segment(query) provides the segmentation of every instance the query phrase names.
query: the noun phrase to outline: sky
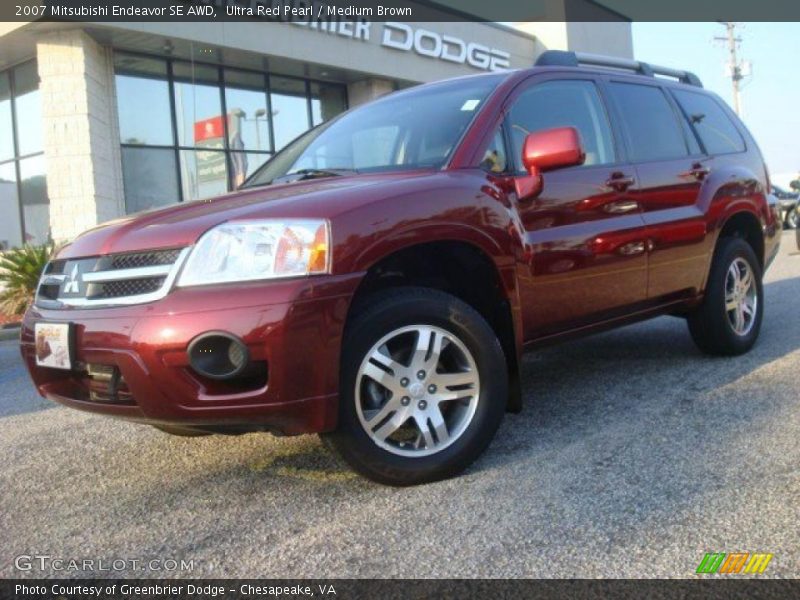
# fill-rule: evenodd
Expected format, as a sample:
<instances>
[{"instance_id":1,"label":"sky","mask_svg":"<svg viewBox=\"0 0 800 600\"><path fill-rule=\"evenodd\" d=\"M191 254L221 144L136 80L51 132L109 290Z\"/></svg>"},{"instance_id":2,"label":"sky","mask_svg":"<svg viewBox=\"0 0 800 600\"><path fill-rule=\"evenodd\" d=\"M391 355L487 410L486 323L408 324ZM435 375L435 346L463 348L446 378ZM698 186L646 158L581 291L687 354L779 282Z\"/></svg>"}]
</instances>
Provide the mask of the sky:
<instances>
[{"instance_id":1,"label":"sky","mask_svg":"<svg viewBox=\"0 0 800 600\"><path fill-rule=\"evenodd\" d=\"M737 31L743 39L739 51L740 58L752 62L752 75L743 81L740 97L743 120L756 139L764 155L774 182L785 187L787 177L796 175L800 170L800 52L800 23L772 23L761 22L737 24ZM637 22L632 25L635 58L650 63L693 71L698 75L706 88L714 91L732 106L732 85L724 70L728 59L727 43L713 41L714 36L724 36L726 31L723 25L713 22L691 23L651 23Z\"/></svg>"}]
</instances>

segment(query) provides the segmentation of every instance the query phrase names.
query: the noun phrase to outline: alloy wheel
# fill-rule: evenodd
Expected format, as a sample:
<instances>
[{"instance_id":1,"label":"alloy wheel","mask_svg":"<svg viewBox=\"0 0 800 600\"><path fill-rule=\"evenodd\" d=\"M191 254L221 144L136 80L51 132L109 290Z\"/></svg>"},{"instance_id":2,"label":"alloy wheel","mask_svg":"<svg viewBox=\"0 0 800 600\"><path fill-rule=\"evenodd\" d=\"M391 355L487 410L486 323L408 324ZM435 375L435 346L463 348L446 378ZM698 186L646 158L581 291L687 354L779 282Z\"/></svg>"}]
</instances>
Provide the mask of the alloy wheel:
<instances>
[{"instance_id":1,"label":"alloy wheel","mask_svg":"<svg viewBox=\"0 0 800 600\"><path fill-rule=\"evenodd\" d=\"M725 308L729 322L734 332L740 336L746 336L751 330L755 322L758 308L758 297L757 288L753 271L747 261L742 258L736 258L731 264L726 275L725 290Z\"/></svg>"},{"instance_id":2,"label":"alloy wheel","mask_svg":"<svg viewBox=\"0 0 800 600\"><path fill-rule=\"evenodd\" d=\"M425 457L442 451L461 437L474 417L480 394L480 378L474 358L463 342L450 332L432 325L414 325L397 329L382 337L365 355L356 377L355 401L358 417L366 433L376 445L394 454L409 457Z\"/></svg>"}]
</instances>

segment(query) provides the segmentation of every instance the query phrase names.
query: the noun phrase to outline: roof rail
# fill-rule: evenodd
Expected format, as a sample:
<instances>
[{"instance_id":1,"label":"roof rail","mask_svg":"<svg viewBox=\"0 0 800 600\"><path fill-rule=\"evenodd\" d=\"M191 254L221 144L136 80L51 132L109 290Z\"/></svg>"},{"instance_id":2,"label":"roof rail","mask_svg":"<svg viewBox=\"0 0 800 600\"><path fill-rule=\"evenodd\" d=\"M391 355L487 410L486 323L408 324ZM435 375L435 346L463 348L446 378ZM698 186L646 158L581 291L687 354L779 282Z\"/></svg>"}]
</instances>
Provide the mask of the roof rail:
<instances>
[{"instance_id":1,"label":"roof rail","mask_svg":"<svg viewBox=\"0 0 800 600\"><path fill-rule=\"evenodd\" d=\"M674 78L683 83L703 88L702 81L692 72L653 65L643 62L630 59L558 50L547 50L537 58L535 66L559 66L564 67L595 66L632 71L645 76L653 77L660 75Z\"/></svg>"}]
</instances>

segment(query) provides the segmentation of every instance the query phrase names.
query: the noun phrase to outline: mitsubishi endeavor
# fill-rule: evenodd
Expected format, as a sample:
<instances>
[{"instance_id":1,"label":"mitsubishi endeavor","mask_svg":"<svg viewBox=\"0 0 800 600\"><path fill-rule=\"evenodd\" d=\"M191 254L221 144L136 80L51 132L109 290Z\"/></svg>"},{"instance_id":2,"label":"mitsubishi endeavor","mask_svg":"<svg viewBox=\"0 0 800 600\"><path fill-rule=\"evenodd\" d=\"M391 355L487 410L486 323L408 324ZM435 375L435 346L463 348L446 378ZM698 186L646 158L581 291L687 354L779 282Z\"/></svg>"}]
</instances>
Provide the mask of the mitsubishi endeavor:
<instances>
[{"instance_id":1,"label":"mitsubishi endeavor","mask_svg":"<svg viewBox=\"0 0 800 600\"><path fill-rule=\"evenodd\" d=\"M505 413L520 410L520 354L543 344L666 314L683 317L698 348L712 355L739 355L755 344L765 311L761 276L777 252L781 225L770 199L767 169L755 141L735 114L691 73L631 61L549 50L528 70L496 72L429 84L394 93L343 114L300 136L263 166L235 193L123 218L83 233L47 265L21 333L21 352L40 395L70 407L150 425L177 435L237 434L262 430L285 435L319 433L356 471L386 484L409 485L445 478L463 470L488 447Z\"/></svg>"}]
</instances>

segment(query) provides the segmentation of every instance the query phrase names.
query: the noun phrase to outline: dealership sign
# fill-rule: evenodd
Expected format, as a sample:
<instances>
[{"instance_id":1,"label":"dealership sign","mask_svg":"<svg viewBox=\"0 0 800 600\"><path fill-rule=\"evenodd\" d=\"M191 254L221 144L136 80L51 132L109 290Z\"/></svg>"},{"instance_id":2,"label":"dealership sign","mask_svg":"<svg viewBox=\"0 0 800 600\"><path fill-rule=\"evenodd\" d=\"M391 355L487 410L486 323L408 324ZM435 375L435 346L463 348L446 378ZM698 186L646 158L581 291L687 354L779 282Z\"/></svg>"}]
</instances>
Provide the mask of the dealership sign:
<instances>
[{"instance_id":1,"label":"dealership sign","mask_svg":"<svg viewBox=\"0 0 800 600\"><path fill-rule=\"evenodd\" d=\"M398 22L384 22L382 26L382 30L378 39L381 46L426 57L459 64L466 64L477 69L493 71L510 68L510 53L478 43L464 40L455 36L444 34ZM357 21L345 20L291 20L292 24L327 33L365 41L371 41L373 23L362 19Z\"/></svg>"},{"instance_id":2,"label":"dealership sign","mask_svg":"<svg viewBox=\"0 0 800 600\"><path fill-rule=\"evenodd\" d=\"M451 35L441 34L421 28L414 28L407 24L396 22L385 22L383 30L382 45L391 48L407 52L413 51L419 55L443 60L460 64L468 64L473 67L486 70L496 70L510 68L510 53L473 42L467 42Z\"/></svg>"}]
</instances>

